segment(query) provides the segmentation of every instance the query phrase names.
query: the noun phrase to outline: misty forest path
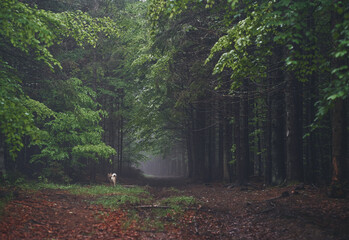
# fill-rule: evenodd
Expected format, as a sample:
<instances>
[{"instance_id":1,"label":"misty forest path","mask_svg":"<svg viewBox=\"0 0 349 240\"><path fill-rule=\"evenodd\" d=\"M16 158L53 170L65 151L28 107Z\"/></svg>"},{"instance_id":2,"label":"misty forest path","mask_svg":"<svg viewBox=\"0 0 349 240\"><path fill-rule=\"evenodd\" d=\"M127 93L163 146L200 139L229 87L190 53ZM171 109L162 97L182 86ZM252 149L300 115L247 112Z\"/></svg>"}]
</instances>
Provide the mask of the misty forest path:
<instances>
[{"instance_id":1,"label":"misty forest path","mask_svg":"<svg viewBox=\"0 0 349 240\"><path fill-rule=\"evenodd\" d=\"M329 239L349 239L349 199L330 199L321 190L314 187L308 186L294 192L295 186L266 188L257 185L246 188L233 187L229 188L221 184L198 184L190 183L184 179L178 179L174 187L168 185L176 179L151 179L144 187L152 196L155 201L169 197L182 196L194 196L197 201L196 206L186 209L175 218L168 216L161 218L165 225L162 229L142 228L148 218L155 216L149 213L157 209L139 208L131 203L118 209L112 209L91 203L91 197L71 194L64 190L43 189L36 191L22 190L18 191L18 195L8 204L3 215L0 219L0 239L312 239L316 240ZM132 219L132 214L137 213L137 218Z\"/></svg>"}]
</instances>

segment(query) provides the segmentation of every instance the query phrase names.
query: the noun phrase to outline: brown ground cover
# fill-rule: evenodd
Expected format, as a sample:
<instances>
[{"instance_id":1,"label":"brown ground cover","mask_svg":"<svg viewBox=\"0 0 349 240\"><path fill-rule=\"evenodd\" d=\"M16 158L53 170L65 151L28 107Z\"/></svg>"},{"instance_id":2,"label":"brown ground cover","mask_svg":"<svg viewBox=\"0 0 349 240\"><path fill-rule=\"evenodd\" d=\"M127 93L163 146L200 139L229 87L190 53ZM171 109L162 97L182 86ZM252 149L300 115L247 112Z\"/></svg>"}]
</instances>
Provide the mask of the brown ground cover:
<instances>
[{"instance_id":1,"label":"brown ground cover","mask_svg":"<svg viewBox=\"0 0 349 240\"><path fill-rule=\"evenodd\" d=\"M47 189L36 191L20 190L17 197L8 204L0 220L0 239L308 239L324 240L330 239L339 240L349 239L349 199L336 199L328 198L323 190L313 186L305 186L295 190L296 186L262 188L261 184L250 185L246 187L228 187L221 184L208 184L190 183L182 179L174 179L167 181L154 179L149 182L150 186L145 187L152 195L154 202L173 196L192 196L196 198L197 202L194 206L185 208L183 212L170 214L160 218L152 213L157 206L147 208L129 204L115 210L105 208L100 205L91 204L87 196L74 195L62 190L51 190ZM158 218L163 224L163 228L149 226L150 218ZM137 218L132 219L132 214L137 214ZM122 184L131 184L124 180Z\"/></svg>"}]
</instances>

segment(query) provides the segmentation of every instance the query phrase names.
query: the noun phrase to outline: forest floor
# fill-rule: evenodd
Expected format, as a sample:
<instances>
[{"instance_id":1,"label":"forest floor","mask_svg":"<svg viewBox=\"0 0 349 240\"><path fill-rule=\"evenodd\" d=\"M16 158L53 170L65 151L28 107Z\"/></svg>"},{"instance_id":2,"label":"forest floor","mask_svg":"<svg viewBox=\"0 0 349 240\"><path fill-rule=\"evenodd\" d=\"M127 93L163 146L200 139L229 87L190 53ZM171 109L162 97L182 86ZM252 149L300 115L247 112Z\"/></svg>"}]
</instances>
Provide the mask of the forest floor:
<instances>
[{"instance_id":1,"label":"forest floor","mask_svg":"<svg viewBox=\"0 0 349 240\"><path fill-rule=\"evenodd\" d=\"M146 194L139 195L152 200L146 202L138 201L125 203L116 208L110 208L97 204L90 203L97 197L88 195L75 194L63 189L16 189L13 199L7 204L0 217L0 239L176 239L305 239L310 240L349 239L349 199L336 199L328 198L323 190L313 186L293 186L264 188L262 184L252 184L244 188L227 186L220 184L209 184L191 183L184 179L150 179L138 183L146 190ZM165 199L181 199L185 201L194 197L196 201L179 207L170 206L170 201L161 201ZM128 188L134 187L137 182L124 180L122 184Z\"/></svg>"}]
</instances>

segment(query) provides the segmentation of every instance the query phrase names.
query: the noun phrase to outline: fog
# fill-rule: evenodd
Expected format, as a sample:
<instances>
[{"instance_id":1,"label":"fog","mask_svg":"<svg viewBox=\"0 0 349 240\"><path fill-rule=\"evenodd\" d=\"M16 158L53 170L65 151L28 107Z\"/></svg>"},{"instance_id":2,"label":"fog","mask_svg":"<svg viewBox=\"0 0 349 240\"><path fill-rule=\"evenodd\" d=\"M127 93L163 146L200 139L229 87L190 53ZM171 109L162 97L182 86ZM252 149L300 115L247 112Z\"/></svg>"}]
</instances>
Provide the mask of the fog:
<instances>
[{"instance_id":1,"label":"fog","mask_svg":"<svg viewBox=\"0 0 349 240\"><path fill-rule=\"evenodd\" d=\"M178 156L169 156L165 158L158 156L151 157L150 160L141 163L139 167L139 169L141 169L145 175L157 177L186 177L187 175L187 161L180 155Z\"/></svg>"}]
</instances>

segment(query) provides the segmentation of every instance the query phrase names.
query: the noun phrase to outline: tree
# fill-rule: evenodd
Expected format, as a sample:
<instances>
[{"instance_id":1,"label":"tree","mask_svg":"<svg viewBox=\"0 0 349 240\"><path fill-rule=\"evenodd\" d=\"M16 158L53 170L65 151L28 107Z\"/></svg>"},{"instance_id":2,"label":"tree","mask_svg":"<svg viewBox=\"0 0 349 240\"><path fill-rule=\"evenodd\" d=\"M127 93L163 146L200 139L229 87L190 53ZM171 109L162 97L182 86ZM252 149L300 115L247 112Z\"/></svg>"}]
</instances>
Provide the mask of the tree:
<instances>
[{"instance_id":1,"label":"tree","mask_svg":"<svg viewBox=\"0 0 349 240\"><path fill-rule=\"evenodd\" d=\"M67 103L65 108L56 113L52 113L53 117L51 121L45 121L44 126L40 132L40 139L43 141L39 143L41 152L33 156L32 162L39 163L44 167L43 177L57 179L68 176L76 180L81 173L76 171L87 166L93 171L89 173L91 182L95 180L95 171L94 162L98 162L99 158L107 158L116 153L114 149L102 142L102 129L100 125L101 118L105 113L101 110L96 110L97 105L93 98L97 95L92 90L87 87L82 86L81 80L77 79L70 79L69 81L61 83L61 91L55 94L55 98ZM58 175L64 173L62 177ZM69 180L69 178L64 179Z\"/></svg>"},{"instance_id":2,"label":"tree","mask_svg":"<svg viewBox=\"0 0 349 240\"><path fill-rule=\"evenodd\" d=\"M330 195L334 197L343 197L345 194L342 189L342 185L345 168L346 142L347 131L345 125L346 116L345 114L344 99L347 98L349 91L348 50L349 46L347 43L349 39L349 35L347 31L342 31L349 26L348 18L344 21L343 13L349 11L349 7L344 5L340 2L334 0L333 8L331 12L331 23L333 27L332 35L335 48L334 49L332 61L333 69L332 71L333 77L330 88L334 91L327 99L333 104L332 107L332 165L333 169ZM344 88L339 89L340 85Z\"/></svg>"},{"instance_id":3,"label":"tree","mask_svg":"<svg viewBox=\"0 0 349 240\"><path fill-rule=\"evenodd\" d=\"M30 54L34 56L36 60L41 61L52 70L56 67L61 68L60 62L54 58L49 48L57 43L61 43L64 38L70 37L75 39L78 45L88 44L95 45L98 38L98 34L111 35L116 34L115 24L107 18L99 19L95 19L80 11L72 12L55 13L28 6L28 5L15 0L6 0L0 2L0 28L1 50L4 54L0 58L1 78L1 84L0 101L2 105L0 113L1 126L2 150L5 145L13 159L16 157L16 153L23 147L22 138L26 135L32 136L33 140L39 141L38 130L34 123L35 116L30 112L35 112L39 110L34 108L39 106L38 104L28 104L33 102L24 91L21 83L22 73L17 71L16 66L10 65L17 61L16 56L11 54L11 51L21 54Z\"/></svg>"}]
</instances>

